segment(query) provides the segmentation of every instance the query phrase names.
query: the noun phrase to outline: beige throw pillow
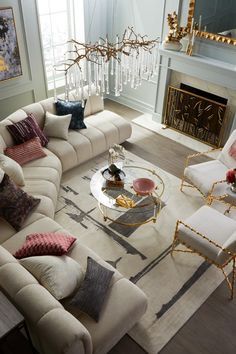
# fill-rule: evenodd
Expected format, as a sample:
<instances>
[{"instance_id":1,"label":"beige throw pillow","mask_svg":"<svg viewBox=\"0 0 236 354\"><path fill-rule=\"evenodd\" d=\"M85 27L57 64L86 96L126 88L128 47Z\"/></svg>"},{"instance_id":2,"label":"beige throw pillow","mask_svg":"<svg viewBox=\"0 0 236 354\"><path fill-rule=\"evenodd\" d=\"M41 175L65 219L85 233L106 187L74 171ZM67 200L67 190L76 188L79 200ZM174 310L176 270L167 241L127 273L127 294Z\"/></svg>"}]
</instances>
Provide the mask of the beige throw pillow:
<instances>
[{"instance_id":1,"label":"beige throw pillow","mask_svg":"<svg viewBox=\"0 0 236 354\"><path fill-rule=\"evenodd\" d=\"M39 282L41 284L58 300L60 300L72 294L76 288L80 285L83 280L84 276L82 268L77 262L70 257L64 255L62 256L47 256L35 256L21 259L20 262Z\"/></svg>"},{"instance_id":2,"label":"beige throw pillow","mask_svg":"<svg viewBox=\"0 0 236 354\"><path fill-rule=\"evenodd\" d=\"M0 154L0 167L16 184L20 186L24 186L25 184L24 180L24 176L22 168L16 161L7 156L3 154Z\"/></svg>"},{"instance_id":3,"label":"beige throw pillow","mask_svg":"<svg viewBox=\"0 0 236 354\"><path fill-rule=\"evenodd\" d=\"M53 137L68 140L68 131L71 120L72 115L71 114L65 115L60 116L52 114L48 112L46 112L46 114L44 128L43 132L45 133L47 137Z\"/></svg>"}]
</instances>

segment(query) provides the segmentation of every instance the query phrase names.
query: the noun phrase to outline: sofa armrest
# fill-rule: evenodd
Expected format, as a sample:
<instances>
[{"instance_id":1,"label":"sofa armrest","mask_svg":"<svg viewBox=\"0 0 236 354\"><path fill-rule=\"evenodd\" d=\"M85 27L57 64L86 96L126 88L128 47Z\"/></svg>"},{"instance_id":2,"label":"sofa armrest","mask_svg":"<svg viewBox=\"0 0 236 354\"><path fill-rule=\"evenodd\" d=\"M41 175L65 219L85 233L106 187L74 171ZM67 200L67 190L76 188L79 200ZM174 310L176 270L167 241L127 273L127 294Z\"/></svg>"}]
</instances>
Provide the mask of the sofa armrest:
<instances>
[{"instance_id":1,"label":"sofa armrest","mask_svg":"<svg viewBox=\"0 0 236 354\"><path fill-rule=\"evenodd\" d=\"M25 318L34 345L40 354L92 354L92 342L91 337L87 329L72 315L41 285L37 281L30 272L29 272L6 250L0 246L0 287L8 296Z\"/></svg>"},{"instance_id":2,"label":"sofa armrest","mask_svg":"<svg viewBox=\"0 0 236 354\"><path fill-rule=\"evenodd\" d=\"M84 326L59 303L44 287L39 284L30 284L25 286L16 293L14 300L17 306L25 317L33 342L40 354L69 354L73 353L84 354L92 354L92 343L90 334Z\"/></svg>"},{"instance_id":3,"label":"sofa armrest","mask_svg":"<svg viewBox=\"0 0 236 354\"><path fill-rule=\"evenodd\" d=\"M92 354L92 343L90 335L87 329L72 315L67 311L63 309L58 308L52 310L48 312L41 318L37 324L37 333L39 338L43 340L40 344L41 348L41 353L50 354Z\"/></svg>"}]
</instances>

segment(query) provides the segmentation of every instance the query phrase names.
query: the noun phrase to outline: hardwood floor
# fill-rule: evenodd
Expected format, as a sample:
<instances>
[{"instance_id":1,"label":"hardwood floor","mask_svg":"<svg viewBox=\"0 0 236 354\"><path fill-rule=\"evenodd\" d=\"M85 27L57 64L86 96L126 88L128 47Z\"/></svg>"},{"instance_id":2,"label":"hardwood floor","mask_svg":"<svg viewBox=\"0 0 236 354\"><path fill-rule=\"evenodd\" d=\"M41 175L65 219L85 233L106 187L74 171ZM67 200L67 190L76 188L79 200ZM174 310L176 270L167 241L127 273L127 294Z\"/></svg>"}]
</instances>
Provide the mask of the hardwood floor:
<instances>
[{"instance_id":1,"label":"hardwood floor","mask_svg":"<svg viewBox=\"0 0 236 354\"><path fill-rule=\"evenodd\" d=\"M228 300L228 290L224 281L172 339L159 353L164 354L232 354L236 353L236 337L235 332L236 310L236 298L233 302ZM185 158L189 154L194 153L194 151L160 135L133 124L133 133L129 141L124 144L126 149L180 178L183 172ZM108 354L142 354L147 353L137 345L127 334L120 341ZM105 100L105 107L121 115L130 121L140 115L141 113L124 106L108 100ZM22 353L26 354L30 351L25 346L22 337L18 346L17 344L18 340L14 337L13 341L17 350L6 351L6 354L15 353Z\"/></svg>"},{"instance_id":2,"label":"hardwood floor","mask_svg":"<svg viewBox=\"0 0 236 354\"><path fill-rule=\"evenodd\" d=\"M224 280L222 283L213 293L199 309L160 352L162 354L236 354L236 339L235 332L236 310L236 298L232 301L228 300L228 289ZM160 135L133 124L133 131L132 138L124 144L128 150L180 178L182 177L185 159L187 155L193 153L194 151ZM110 354L146 353L144 351L140 352L140 346L135 347L127 335L111 350ZM123 116L130 121L138 116L140 113L129 108L107 100L104 106ZM199 159L197 162L204 161Z\"/></svg>"}]
</instances>

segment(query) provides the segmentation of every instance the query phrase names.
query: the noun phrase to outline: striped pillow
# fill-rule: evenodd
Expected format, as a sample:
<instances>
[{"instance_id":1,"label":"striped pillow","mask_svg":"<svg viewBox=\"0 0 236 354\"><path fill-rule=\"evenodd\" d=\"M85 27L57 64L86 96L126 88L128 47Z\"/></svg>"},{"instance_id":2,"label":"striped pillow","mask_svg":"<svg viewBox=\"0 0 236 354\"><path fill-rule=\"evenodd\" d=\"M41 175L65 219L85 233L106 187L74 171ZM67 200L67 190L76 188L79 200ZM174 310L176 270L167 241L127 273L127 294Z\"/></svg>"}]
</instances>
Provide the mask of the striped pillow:
<instances>
[{"instance_id":1,"label":"striped pillow","mask_svg":"<svg viewBox=\"0 0 236 354\"><path fill-rule=\"evenodd\" d=\"M17 162L21 165L26 164L26 163L39 158L47 156L42 147L40 141L39 137L35 137L35 138L29 140L21 144L10 147L7 147L4 151L5 154Z\"/></svg>"},{"instance_id":2,"label":"striped pillow","mask_svg":"<svg viewBox=\"0 0 236 354\"><path fill-rule=\"evenodd\" d=\"M16 123L11 124L6 126L8 130L12 136L16 144L20 144L25 142L33 138L38 136L40 140L42 146L46 146L47 145L49 140L48 139L44 134L38 124L36 119L35 118L32 114L29 114L26 118Z\"/></svg>"}]
</instances>

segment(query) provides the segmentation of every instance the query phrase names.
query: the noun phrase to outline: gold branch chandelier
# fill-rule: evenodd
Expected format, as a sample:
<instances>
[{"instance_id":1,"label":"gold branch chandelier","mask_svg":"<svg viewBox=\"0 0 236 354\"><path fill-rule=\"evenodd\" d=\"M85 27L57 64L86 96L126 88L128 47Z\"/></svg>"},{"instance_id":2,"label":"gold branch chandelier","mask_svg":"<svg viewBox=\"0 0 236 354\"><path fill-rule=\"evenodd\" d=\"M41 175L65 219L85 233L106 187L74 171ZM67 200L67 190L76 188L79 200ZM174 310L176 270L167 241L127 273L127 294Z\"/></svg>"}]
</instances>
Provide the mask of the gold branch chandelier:
<instances>
[{"instance_id":1,"label":"gold branch chandelier","mask_svg":"<svg viewBox=\"0 0 236 354\"><path fill-rule=\"evenodd\" d=\"M146 35L142 36L135 33L133 27L129 27L124 32L121 41L117 35L115 43L109 42L108 38L104 39L100 38L99 42L91 43L81 43L73 39L68 42L70 48L66 53L64 62L54 66L55 70L62 70L65 74L65 95L67 100L69 97L69 92L74 89L83 102L85 96L84 87L86 84L88 88L88 95L91 95L91 88L94 84L97 95L109 95L111 84L113 84L115 96L119 96L123 89L123 85L130 84L130 87L135 89L140 86L144 76L148 80L157 73L158 51L158 39L149 40Z\"/></svg>"}]
</instances>

